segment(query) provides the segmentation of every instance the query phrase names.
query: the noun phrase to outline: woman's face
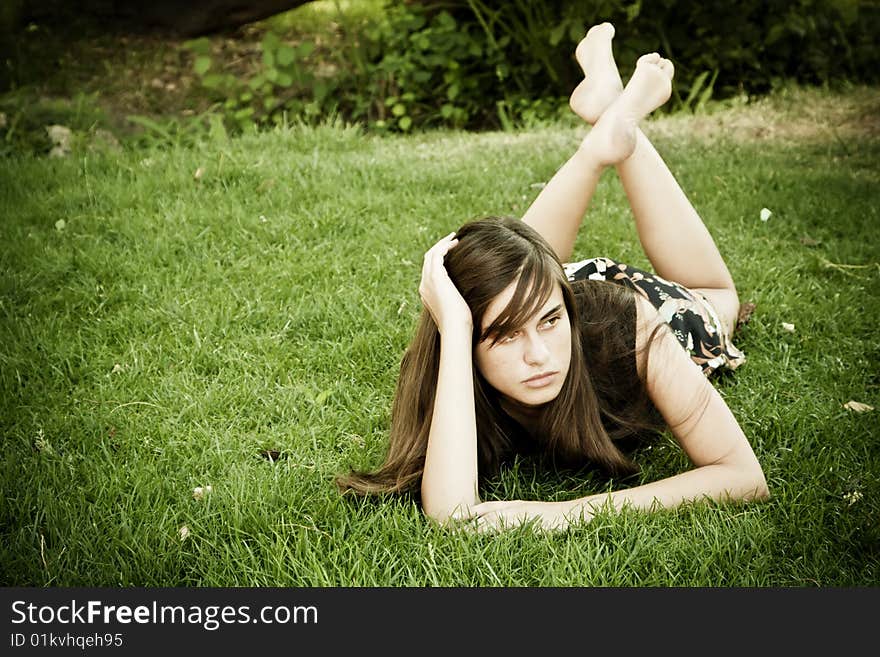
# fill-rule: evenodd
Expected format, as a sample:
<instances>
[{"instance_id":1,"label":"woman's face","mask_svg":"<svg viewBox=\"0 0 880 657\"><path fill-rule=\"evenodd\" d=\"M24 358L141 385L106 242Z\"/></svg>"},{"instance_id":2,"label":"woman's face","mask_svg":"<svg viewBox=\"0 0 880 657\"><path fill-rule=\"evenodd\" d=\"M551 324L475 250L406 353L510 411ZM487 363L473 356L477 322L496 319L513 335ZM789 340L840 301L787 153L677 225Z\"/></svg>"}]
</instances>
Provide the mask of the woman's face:
<instances>
[{"instance_id":1,"label":"woman's face","mask_svg":"<svg viewBox=\"0 0 880 657\"><path fill-rule=\"evenodd\" d=\"M488 383L501 394L504 399L524 407L537 407L555 399L561 390L569 369L571 354L571 328L561 289L557 283L552 294L539 310L520 327L511 333L500 337L493 345L490 338L479 342L475 351L476 366ZM516 286L515 280L491 302L484 315L482 330L488 327L506 307L514 293Z\"/></svg>"}]
</instances>

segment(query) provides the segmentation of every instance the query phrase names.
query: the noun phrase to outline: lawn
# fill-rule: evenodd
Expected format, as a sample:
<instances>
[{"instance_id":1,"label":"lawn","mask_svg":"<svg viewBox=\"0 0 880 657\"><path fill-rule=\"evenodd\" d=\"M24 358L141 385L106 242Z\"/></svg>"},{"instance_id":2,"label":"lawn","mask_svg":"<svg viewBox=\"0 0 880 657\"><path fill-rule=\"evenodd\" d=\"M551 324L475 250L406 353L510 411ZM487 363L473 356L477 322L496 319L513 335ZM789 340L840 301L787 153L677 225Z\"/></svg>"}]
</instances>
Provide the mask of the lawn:
<instances>
[{"instance_id":1,"label":"lawn","mask_svg":"<svg viewBox=\"0 0 880 657\"><path fill-rule=\"evenodd\" d=\"M0 513L0 584L35 586L859 586L880 584L880 410L860 412L843 407L850 400L878 407L880 249L878 235L880 133L877 129L878 90L856 89L841 97L798 89L763 106L736 106L705 117L673 116L649 122L646 129L703 216L754 314L737 338L749 362L715 382L749 437L767 476L772 498L761 504L697 504L658 513L607 513L560 534L540 534L526 528L495 535L454 533L432 525L410 499L357 500L338 495L332 477L348 468L377 466L385 449L394 378L420 306L416 289L423 250L468 219L486 214L520 214L577 143L584 130L566 125L503 133L444 132L378 137L341 125L291 127L229 139L216 132L192 144L157 143L153 148L82 148L66 158L11 157L0 162L0 423L4 451ZM669 476L689 466L669 435L639 447L640 476L614 483L593 472L553 474L522 462L487 485L484 498L565 499ZM578 240L577 255L605 255L645 267L621 185L610 170L603 179Z\"/></svg>"}]
</instances>

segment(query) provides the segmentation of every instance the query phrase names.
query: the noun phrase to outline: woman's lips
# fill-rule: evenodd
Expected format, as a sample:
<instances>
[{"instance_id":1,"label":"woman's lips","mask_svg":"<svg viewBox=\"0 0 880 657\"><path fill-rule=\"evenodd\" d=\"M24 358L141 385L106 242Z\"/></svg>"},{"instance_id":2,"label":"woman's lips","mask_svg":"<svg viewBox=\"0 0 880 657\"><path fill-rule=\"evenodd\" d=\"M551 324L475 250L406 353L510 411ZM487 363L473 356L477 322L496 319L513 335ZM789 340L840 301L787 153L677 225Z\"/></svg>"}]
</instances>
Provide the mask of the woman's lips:
<instances>
[{"instance_id":1,"label":"woman's lips","mask_svg":"<svg viewBox=\"0 0 880 657\"><path fill-rule=\"evenodd\" d=\"M543 372L528 379L522 383L531 388L539 388L544 387L552 383L558 372L552 371L550 372Z\"/></svg>"}]
</instances>

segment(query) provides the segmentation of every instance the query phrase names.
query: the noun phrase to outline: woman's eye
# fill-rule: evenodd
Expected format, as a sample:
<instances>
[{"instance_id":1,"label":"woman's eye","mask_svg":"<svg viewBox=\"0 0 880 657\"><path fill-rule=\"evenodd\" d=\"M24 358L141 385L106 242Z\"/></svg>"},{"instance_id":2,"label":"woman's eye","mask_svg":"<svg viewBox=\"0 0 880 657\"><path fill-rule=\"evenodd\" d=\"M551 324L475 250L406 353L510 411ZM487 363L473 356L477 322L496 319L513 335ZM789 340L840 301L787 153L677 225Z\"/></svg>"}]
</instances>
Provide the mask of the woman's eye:
<instances>
[{"instance_id":1,"label":"woman's eye","mask_svg":"<svg viewBox=\"0 0 880 657\"><path fill-rule=\"evenodd\" d=\"M555 316L548 319L544 322L544 326L547 328L551 328L553 327L559 322L560 318L559 316Z\"/></svg>"},{"instance_id":2,"label":"woman's eye","mask_svg":"<svg viewBox=\"0 0 880 657\"><path fill-rule=\"evenodd\" d=\"M520 331L515 331L513 332L508 334L503 337L500 341L500 342L505 343L512 342L515 338L519 336Z\"/></svg>"}]
</instances>

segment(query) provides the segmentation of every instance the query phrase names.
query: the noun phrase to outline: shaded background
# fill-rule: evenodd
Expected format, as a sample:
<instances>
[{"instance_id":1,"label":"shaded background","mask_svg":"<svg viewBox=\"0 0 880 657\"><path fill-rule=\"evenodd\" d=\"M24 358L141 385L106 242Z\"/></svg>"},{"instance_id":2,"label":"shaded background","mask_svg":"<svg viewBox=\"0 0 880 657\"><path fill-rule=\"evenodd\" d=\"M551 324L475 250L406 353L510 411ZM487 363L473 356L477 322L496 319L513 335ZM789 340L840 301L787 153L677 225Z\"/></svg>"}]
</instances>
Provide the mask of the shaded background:
<instances>
[{"instance_id":1,"label":"shaded background","mask_svg":"<svg viewBox=\"0 0 880 657\"><path fill-rule=\"evenodd\" d=\"M12 0L1 8L2 62L0 69L0 112L4 112L5 150L50 150L44 126L56 122L80 131L104 128L120 139L132 133L184 132L191 123L235 132L291 120L314 122L335 116L380 131L406 131L423 128L512 129L566 116L564 100L582 76L572 53L588 26L607 19L616 25L615 55L625 79L641 53L657 50L676 63L675 95L664 111L699 112L709 100L758 97L791 83L841 88L851 84L877 84L878 77L876 36L880 31L880 2L861 0L812 0L691 3L682 0L569 2L559 0L498 2L475 0L396 2L373 0L304 3L298 0L203 0L199 2L90 0L79 3Z\"/></svg>"}]
</instances>

